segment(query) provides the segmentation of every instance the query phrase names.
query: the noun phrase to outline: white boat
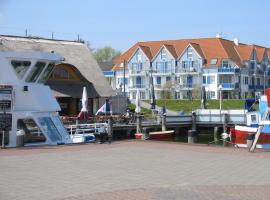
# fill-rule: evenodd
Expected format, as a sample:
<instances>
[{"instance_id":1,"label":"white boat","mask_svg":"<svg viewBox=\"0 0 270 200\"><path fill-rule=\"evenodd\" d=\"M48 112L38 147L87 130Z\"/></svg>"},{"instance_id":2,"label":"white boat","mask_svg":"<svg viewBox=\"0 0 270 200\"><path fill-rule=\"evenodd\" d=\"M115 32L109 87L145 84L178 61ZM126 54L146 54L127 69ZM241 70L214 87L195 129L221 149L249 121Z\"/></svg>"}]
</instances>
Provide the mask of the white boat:
<instances>
[{"instance_id":1,"label":"white boat","mask_svg":"<svg viewBox=\"0 0 270 200\"><path fill-rule=\"evenodd\" d=\"M49 87L44 84L54 69L55 63L59 63L65 59L61 55L53 53L37 52L0 52L0 64L1 68L0 79L0 130L6 129L6 136L7 147L15 147L21 145L51 145L71 143L71 140L59 117L58 112L61 109Z\"/></svg>"}]
</instances>

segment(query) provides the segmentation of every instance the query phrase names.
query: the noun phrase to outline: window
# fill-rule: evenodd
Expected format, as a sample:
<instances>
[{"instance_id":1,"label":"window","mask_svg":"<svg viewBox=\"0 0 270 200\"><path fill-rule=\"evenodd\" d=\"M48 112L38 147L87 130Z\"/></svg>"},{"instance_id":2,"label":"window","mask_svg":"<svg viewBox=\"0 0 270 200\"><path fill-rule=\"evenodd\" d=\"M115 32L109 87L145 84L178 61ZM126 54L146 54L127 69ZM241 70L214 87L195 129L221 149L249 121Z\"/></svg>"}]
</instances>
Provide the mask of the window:
<instances>
[{"instance_id":1,"label":"window","mask_svg":"<svg viewBox=\"0 0 270 200\"><path fill-rule=\"evenodd\" d=\"M219 59L213 58L212 57L210 64L212 65L216 65L217 64L217 60Z\"/></svg>"},{"instance_id":2,"label":"window","mask_svg":"<svg viewBox=\"0 0 270 200\"><path fill-rule=\"evenodd\" d=\"M203 76L203 84L207 84L206 83L207 76Z\"/></svg>"},{"instance_id":3,"label":"window","mask_svg":"<svg viewBox=\"0 0 270 200\"><path fill-rule=\"evenodd\" d=\"M210 91L208 92L207 93L207 99L214 99L215 97L215 92L211 91Z\"/></svg>"},{"instance_id":4,"label":"window","mask_svg":"<svg viewBox=\"0 0 270 200\"><path fill-rule=\"evenodd\" d=\"M166 49L164 47L161 51L161 59L166 59L167 55Z\"/></svg>"},{"instance_id":5,"label":"window","mask_svg":"<svg viewBox=\"0 0 270 200\"><path fill-rule=\"evenodd\" d=\"M169 76L166 77L166 82L169 82L171 79L171 77Z\"/></svg>"},{"instance_id":6,"label":"window","mask_svg":"<svg viewBox=\"0 0 270 200\"><path fill-rule=\"evenodd\" d=\"M160 85L161 83L161 77L156 77L156 84Z\"/></svg>"},{"instance_id":7,"label":"window","mask_svg":"<svg viewBox=\"0 0 270 200\"><path fill-rule=\"evenodd\" d=\"M31 62L29 61L23 61L13 60L12 59L11 64L13 67L19 79L22 79L24 75L25 75L31 64Z\"/></svg>"},{"instance_id":8,"label":"window","mask_svg":"<svg viewBox=\"0 0 270 200\"><path fill-rule=\"evenodd\" d=\"M137 61L140 62L142 61L142 55L139 51L136 56L137 56Z\"/></svg>"},{"instance_id":9,"label":"window","mask_svg":"<svg viewBox=\"0 0 270 200\"><path fill-rule=\"evenodd\" d=\"M45 67L46 63L42 62L37 62L30 72L27 78L26 77L26 82L35 82L38 78L41 73Z\"/></svg>"},{"instance_id":10,"label":"window","mask_svg":"<svg viewBox=\"0 0 270 200\"><path fill-rule=\"evenodd\" d=\"M142 68L142 63L137 63L136 69L137 73L141 72Z\"/></svg>"},{"instance_id":11,"label":"window","mask_svg":"<svg viewBox=\"0 0 270 200\"><path fill-rule=\"evenodd\" d=\"M257 78L257 85L260 85L260 78Z\"/></svg>"},{"instance_id":12,"label":"window","mask_svg":"<svg viewBox=\"0 0 270 200\"><path fill-rule=\"evenodd\" d=\"M49 63L48 66L44 72L41 76L41 77L38 82L40 83L44 83L49 77L55 66L55 64L53 63Z\"/></svg>"},{"instance_id":13,"label":"window","mask_svg":"<svg viewBox=\"0 0 270 200\"><path fill-rule=\"evenodd\" d=\"M186 61L182 61L182 68L186 69L187 67L188 69L188 62Z\"/></svg>"},{"instance_id":14,"label":"window","mask_svg":"<svg viewBox=\"0 0 270 200\"><path fill-rule=\"evenodd\" d=\"M57 67L56 67L53 73L53 77L59 79L69 79L69 74L67 70L63 68Z\"/></svg>"},{"instance_id":15,"label":"window","mask_svg":"<svg viewBox=\"0 0 270 200\"><path fill-rule=\"evenodd\" d=\"M17 124L17 130L22 132L23 134L24 132L24 142L27 143L44 142L47 140L33 119L29 118L27 119L18 119Z\"/></svg>"},{"instance_id":16,"label":"window","mask_svg":"<svg viewBox=\"0 0 270 200\"><path fill-rule=\"evenodd\" d=\"M222 67L225 68L229 68L229 61L227 60L223 60L222 63Z\"/></svg>"},{"instance_id":17,"label":"window","mask_svg":"<svg viewBox=\"0 0 270 200\"><path fill-rule=\"evenodd\" d=\"M213 76L207 76L207 84L215 84L215 77Z\"/></svg>"},{"instance_id":18,"label":"window","mask_svg":"<svg viewBox=\"0 0 270 200\"><path fill-rule=\"evenodd\" d=\"M244 82L247 86L248 84L248 77L245 77L244 80Z\"/></svg>"},{"instance_id":19,"label":"window","mask_svg":"<svg viewBox=\"0 0 270 200\"><path fill-rule=\"evenodd\" d=\"M193 50L190 46L187 50L187 56L188 58L192 58L193 54Z\"/></svg>"},{"instance_id":20,"label":"window","mask_svg":"<svg viewBox=\"0 0 270 200\"><path fill-rule=\"evenodd\" d=\"M56 127L50 117L39 117L38 120L43 130L46 134L51 140L53 142L61 141L62 138Z\"/></svg>"},{"instance_id":21,"label":"window","mask_svg":"<svg viewBox=\"0 0 270 200\"><path fill-rule=\"evenodd\" d=\"M162 62L161 65L161 73L166 73L166 62Z\"/></svg>"}]
</instances>

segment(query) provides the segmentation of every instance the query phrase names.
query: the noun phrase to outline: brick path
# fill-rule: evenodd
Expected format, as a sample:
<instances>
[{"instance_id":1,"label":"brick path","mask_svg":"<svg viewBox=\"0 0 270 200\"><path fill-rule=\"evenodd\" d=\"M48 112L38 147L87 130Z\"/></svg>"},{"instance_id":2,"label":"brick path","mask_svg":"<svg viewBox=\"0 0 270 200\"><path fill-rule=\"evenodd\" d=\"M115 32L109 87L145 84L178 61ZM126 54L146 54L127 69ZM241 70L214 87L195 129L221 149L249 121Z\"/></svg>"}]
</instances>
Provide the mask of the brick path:
<instances>
[{"instance_id":1,"label":"brick path","mask_svg":"<svg viewBox=\"0 0 270 200\"><path fill-rule=\"evenodd\" d=\"M12 199L25 200L58 200L119 199L167 199L180 199L189 200L196 199L209 200L214 199L225 200L257 200L270 200L270 175L269 171L270 161L270 153L265 151L257 151L253 153L249 153L244 149L213 147L202 145L191 146L177 143L161 142L122 141L109 144L96 144L69 146L44 147L0 150L0 200Z\"/></svg>"}]
</instances>

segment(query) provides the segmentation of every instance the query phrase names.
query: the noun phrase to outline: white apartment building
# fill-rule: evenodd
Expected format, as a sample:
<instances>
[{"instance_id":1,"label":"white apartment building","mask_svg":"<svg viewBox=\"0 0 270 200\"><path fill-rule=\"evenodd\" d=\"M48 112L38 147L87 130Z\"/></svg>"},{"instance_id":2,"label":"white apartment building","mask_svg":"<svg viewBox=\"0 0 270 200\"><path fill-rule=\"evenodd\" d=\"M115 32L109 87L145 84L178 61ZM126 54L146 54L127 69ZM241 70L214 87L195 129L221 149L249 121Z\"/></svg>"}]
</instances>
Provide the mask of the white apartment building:
<instances>
[{"instance_id":1,"label":"white apartment building","mask_svg":"<svg viewBox=\"0 0 270 200\"><path fill-rule=\"evenodd\" d=\"M157 99L163 98L167 95L174 99L188 99L192 97L197 98L203 85L204 85L208 99L219 99L220 93L224 99L234 99L250 97L263 93L265 88L270 87L270 49L262 46L245 44L239 43L236 39L232 41L220 38L202 38L198 39L171 40L163 41L138 42L125 52L121 56L118 63L116 63L113 69L114 73L114 80L112 85L114 89L125 91L127 96L131 99L135 99L136 91L140 90L142 99L150 99L150 77L153 76L155 95Z\"/></svg>"}]
</instances>

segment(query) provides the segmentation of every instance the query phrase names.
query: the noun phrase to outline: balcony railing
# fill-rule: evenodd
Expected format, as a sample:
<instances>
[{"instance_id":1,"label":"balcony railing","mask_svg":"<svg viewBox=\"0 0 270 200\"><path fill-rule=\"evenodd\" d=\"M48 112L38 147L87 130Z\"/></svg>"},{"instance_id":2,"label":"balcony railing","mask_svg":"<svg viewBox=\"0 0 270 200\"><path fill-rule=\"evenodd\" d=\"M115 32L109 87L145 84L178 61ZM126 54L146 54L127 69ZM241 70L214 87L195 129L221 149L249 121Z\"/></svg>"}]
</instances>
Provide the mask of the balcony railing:
<instances>
[{"instance_id":1,"label":"balcony railing","mask_svg":"<svg viewBox=\"0 0 270 200\"><path fill-rule=\"evenodd\" d=\"M222 89L226 89L224 90L229 89L235 89L239 88L239 83L231 84L233 83L220 83L222 87Z\"/></svg>"},{"instance_id":2,"label":"balcony railing","mask_svg":"<svg viewBox=\"0 0 270 200\"><path fill-rule=\"evenodd\" d=\"M154 88L162 88L162 85L160 84L154 84Z\"/></svg>"},{"instance_id":3,"label":"balcony railing","mask_svg":"<svg viewBox=\"0 0 270 200\"><path fill-rule=\"evenodd\" d=\"M135 85L130 85L129 88L132 89L140 88L144 88L147 86L144 84L133 84Z\"/></svg>"},{"instance_id":4,"label":"balcony railing","mask_svg":"<svg viewBox=\"0 0 270 200\"><path fill-rule=\"evenodd\" d=\"M195 68L176 68L175 74L176 73L195 73L199 71Z\"/></svg>"},{"instance_id":5,"label":"balcony railing","mask_svg":"<svg viewBox=\"0 0 270 200\"><path fill-rule=\"evenodd\" d=\"M256 88L257 89L263 90L264 88L264 86L262 85L257 85Z\"/></svg>"},{"instance_id":6,"label":"balcony railing","mask_svg":"<svg viewBox=\"0 0 270 200\"><path fill-rule=\"evenodd\" d=\"M257 89L263 90L264 88L264 86L262 85L249 85L249 87L248 85L249 89L254 89L252 90Z\"/></svg>"},{"instance_id":7,"label":"balcony railing","mask_svg":"<svg viewBox=\"0 0 270 200\"><path fill-rule=\"evenodd\" d=\"M238 68L218 68L218 72L221 73L239 73L240 71L240 69Z\"/></svg>"}]
</instances>

